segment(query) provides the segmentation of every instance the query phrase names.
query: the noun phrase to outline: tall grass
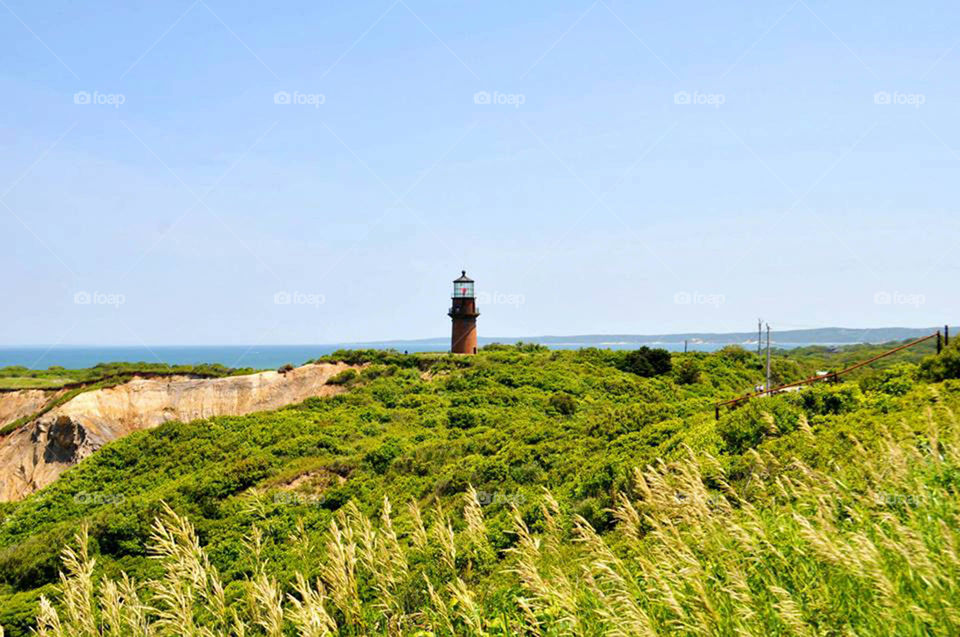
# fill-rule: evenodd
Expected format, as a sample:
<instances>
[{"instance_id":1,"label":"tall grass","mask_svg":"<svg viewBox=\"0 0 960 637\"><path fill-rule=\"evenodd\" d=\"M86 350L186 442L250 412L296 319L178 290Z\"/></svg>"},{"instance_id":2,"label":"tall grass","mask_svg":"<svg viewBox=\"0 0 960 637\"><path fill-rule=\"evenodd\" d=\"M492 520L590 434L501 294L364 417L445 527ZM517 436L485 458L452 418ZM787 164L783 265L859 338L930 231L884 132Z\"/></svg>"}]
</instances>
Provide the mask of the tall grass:
<instances>
[{"instance_id":1,"label":"tall grass","mask_svg":"<svg viewBox=\"0 0 960 637\"><path fill-rule=\"evenodd\" d=\"M631 489L616 496L616 530L600 536L583 517L571 516L545 491L536 527L515 509L513 519L514 546L498 553L492 546L478 495L470 488L455 516L436 504L424 511L413 501L399 520L387 499L374 519L347 503L330 524L318 564L306 563L315 552L301 527L293 536L294 548L304 556L304 569L288 582L277 581L260 557L260 534L252 529L248 546L255 565L238 594L228 594L188 521L167 507L154 523L151 554L162 567L162 575L144 583L98 576L83 528L65 551L58 598L42 599L37 630L40 635L196 635L548 635L960 635L960 522L956 489L960 482L960 432L955 414L943 409L926 414L929 430L918 440L903 442L888 434L869 446L850 440L864 462L819 472L798 461L752 451L748 475L728 476L719 462L708 456L636 470Z\"/></svg>"}]
</instances>

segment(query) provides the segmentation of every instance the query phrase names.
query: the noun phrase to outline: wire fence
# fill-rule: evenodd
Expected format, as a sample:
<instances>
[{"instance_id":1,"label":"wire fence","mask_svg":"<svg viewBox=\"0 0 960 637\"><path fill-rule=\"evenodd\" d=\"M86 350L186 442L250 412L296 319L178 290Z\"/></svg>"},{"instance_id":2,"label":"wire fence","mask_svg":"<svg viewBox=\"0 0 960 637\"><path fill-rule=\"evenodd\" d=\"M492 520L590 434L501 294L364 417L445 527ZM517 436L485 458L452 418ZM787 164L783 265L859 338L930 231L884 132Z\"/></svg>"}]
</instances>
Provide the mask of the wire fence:
<instances>
[{"instance_id":1,"label":"wire fence","mask_svg":"<svg viewBox=\"0 0 960 637\"><path fill-rule=\"evenodd\" d=\"M949 345L949 328L945 328L944 332L938 331L887 351L871 358L841 370L811 377L769 388L715 404L715 417L719 420L722 407L728 406L732 408L738 406L755 398L773 395L796 388L820 382L839 382L841 377L877 361L901 351L918 345L933 339L937 339L937 354L941 352L945 343Z\"/></svg>"}]
</instances>

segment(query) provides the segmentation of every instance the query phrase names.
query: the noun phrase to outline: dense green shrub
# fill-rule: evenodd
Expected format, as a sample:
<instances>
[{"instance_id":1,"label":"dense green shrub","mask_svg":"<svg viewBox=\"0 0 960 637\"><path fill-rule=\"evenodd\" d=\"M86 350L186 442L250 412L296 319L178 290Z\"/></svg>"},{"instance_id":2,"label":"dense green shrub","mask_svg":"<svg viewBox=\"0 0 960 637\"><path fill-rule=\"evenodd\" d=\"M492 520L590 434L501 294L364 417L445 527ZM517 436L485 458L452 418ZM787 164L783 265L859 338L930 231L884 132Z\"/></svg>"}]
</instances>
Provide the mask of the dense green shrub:
<instances>
[{"instance_id":1,"label":"dense green shrub","mask_svg":"<svg viewBox=\"0 0 960 637\"><path fill-rule=\"evenodd\" d=\"M943 350L941 354L928 357L920 363L919 374L923 379L930 381L941 381L949 379L956 379L960 378L960 345L955 339L950 345Z\"/></svg>"},{"instance_id":2,"label":"dense green shrub","mask_svg":"<svg viewBox=\"0 0 960 637\"><path fill-rule=\"evenodd\" d=\"M803 412L787 398L782 396L768 398L756 399L724 416L717 425L717 431L724 443L726 452L733 454L739 454L749 449L757 447L763 439L769 436L787 433L796 430Z\"/></svg>"},{"instance_id":3,"label":"dense green shrub","mask_svg":"<svg viewBox=\"0 0 960 637\"><path fill-rule=\"evenodd\" d=\"M700 380L701 371L699 363L695 358L685 358L675 370L675 378L677 383L681 385L689 385L698 383Z\"/></svg>"},{"instance_id":4,"label":"dense green shrub","mask_svg":"<svg viewBox=\"0 0 960 637\"><path fill-rule=\"evenodd\" d=\"M754 358L754 355L739 345L726 345L717 352L719 356L736 363L742 364Z\"/></svg>"},{"instance_id":5,"label":"dense green shrub","mask_svg":"<svg viewBox=\"0 0 960 637\"><path fill-rule=\"evenodd\" d=\"M402 450L401 445L397 440L391 439L387 439L376 448L368 452L364 456L364 461L372 467L375 472L381 474L385 472L393 460L401 454Z\"/></svg>"},{"instance_id":6,"label":"dense green shrub","mask_svg":"<svg viewBox=\"0 0 960 637\"><path fill-rule=\"evenodd\" d=\"M653 349L645 346L635 350L627 352L623 357L620 369L644 377L652 377L670 373L672 365L670 353L664 349L659 348Z\"/></svg>"},{"instance_id":7,"label":"dense green shrub","mask_svg":"<svg viewBox=\"0 0 960 637\"><path fill-rule=\"evenodd\" d=\"M904 396L916 385L917 368L913 365L900 364L878 371L861 380L860 386L863 391L874 391L893 396Z\"/></svg>"},{"instance_id":8,"label":"dense green shrub","mask_svg":"<svg viewBox=\"0 0 960 637\"><path fill-rule=\"evenodd\" d=\"M484 419L480 412L474 409L460 408L448 410L447 415L448 426L457 429L471 429L481 424Z\"/></svg>"},{"instance_id":9,"label":"dense green shrub","mask_svg":"<svg viewBox=\"0 0 960 637\"><path fill-rule=\"evenodd\" d=\"M327 380L327 384L334 385L346 385L350 384L358 379L359 375L357 371L353 369L347 369L340 372Z\"/></svg>"},{"instance_id":10,"label":"dense green shrub","mask_svg":"<svg viewBox=\"0 0 960 637\"><path fill-rule=\"evenodd\" d=\"M269 475L271 467L270 458L260 455L242 458L226 466L211 468L196 480L181 486L181 491L208 515L215 518L218 514L219 504L227 498L259 482Z\"/></svg>"},{"instance_id":11,"label":"dense green shrub","mask_svg":"<svg viewBox=\"0 0 960 637\"><path fill-rule=\"evenodd\" d=\"M792 401L799 405L810 415L836 415L850 412L855 410L863 403L864 397L858 386L853 384L837 385L822 383L804 389L791 397Z\"/></svg>"},{"instance_id":12,"label":"dense green shrub","mask_svg":"<svg viewBox=\"0 0 960 637\"><path fill-rule=\"evenodd\" d=\"M565 393L558 393L552 395L549 400L550 407L558 413L565 416L571 416L577 411L577 403L574 397Z\"/></svg>"}]
</instances>

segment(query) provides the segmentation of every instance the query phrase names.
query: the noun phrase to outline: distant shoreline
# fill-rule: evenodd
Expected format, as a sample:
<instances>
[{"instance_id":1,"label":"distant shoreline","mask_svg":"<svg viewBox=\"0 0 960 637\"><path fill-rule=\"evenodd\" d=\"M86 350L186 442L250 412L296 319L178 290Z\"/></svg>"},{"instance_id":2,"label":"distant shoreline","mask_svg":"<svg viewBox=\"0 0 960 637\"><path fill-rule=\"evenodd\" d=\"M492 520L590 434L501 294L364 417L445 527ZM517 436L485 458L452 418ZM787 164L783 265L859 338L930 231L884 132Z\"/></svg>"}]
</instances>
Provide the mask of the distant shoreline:
<instances>
[{"instance_id":1,"label":"distant shoreline","mask_svg":"<svg viewBox=\"0 0 960 637\"><path fill-rule=\"evenodd\" d=\"M690 332L684 333L649 334L600 334L478 337L482 344L524 342L545 344L643 344L696 342L719 344L757 344L757 332ZM866 328L846 328L832 327L775 331L772 338L775 343L797 345L845 345L869 343L880 343L919 337L943 328L941 326L916 328L900 327ZM395 339L379 341L356 341L337 343L306 344L300 343L267 345L273 347L308 348L376 348L385 344L414 344L445 346L448 342L448 336L415 339ZM46 343L20 345L0 345L0 351L19 349L50 348L207 348L260 347L252 344L229 345L219 344L188 345L184 344L154 345L73 344L67 345L53 345ZM960 328L951 325L951 332L960 334Z\"/></svg>"},{"instance_id":2,"label":"distant shoreline","mask_svg":"<svg viewBox=\"0 0 960 637\"><path fill-rule=\"evenodd\" d=\"M382 341L315 345L195 345L135 346L60 345L8 346L0 347L0 367L23 366L32 369L44 369L53 366L75 369L91 367L99 363L116 362L139 362L177 364L192 364L217 363L230 367L275 368L288 363L299 365L311 359L331 353L339 349L392 349L411 352L436 352L449 350L448 338ZM728 345L740 345L749 349L757 347L756 334L738 333L690 333L657 335L597 335L479 338L480 344L525 342L542 344L553 349L575 349L585 347L612 349L631 349L644 346L665 348L671 351L683 351L685 340L690 351L711 352ZM860 330L844 328L824 328L816 330L797 330L774 333L773 346L779 348L818 346L829 347L880 343L910 339L931 333L938 328L875 328Z\"/></svg>"}]
</instances>

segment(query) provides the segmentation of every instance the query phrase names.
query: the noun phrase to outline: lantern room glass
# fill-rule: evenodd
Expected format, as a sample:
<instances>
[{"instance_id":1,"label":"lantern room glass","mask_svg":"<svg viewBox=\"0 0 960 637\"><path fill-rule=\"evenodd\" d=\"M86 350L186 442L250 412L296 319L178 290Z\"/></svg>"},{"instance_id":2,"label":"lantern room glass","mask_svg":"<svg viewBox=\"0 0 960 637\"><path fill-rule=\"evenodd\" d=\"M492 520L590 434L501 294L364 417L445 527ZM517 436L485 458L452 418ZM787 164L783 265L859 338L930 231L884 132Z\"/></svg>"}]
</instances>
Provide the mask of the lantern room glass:
<instances>
[{"instance_id":1,"label":"lantern room glass","mask_svg":"<svg viewBox=\"0 0 960 637\"><path fill-rule=\"evenodd\" d=\"M454 282L453 298L474 298L474 282Z\"/></svg>"}]
</instances>

